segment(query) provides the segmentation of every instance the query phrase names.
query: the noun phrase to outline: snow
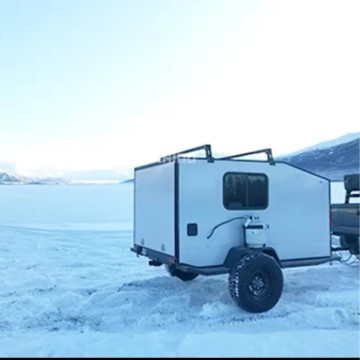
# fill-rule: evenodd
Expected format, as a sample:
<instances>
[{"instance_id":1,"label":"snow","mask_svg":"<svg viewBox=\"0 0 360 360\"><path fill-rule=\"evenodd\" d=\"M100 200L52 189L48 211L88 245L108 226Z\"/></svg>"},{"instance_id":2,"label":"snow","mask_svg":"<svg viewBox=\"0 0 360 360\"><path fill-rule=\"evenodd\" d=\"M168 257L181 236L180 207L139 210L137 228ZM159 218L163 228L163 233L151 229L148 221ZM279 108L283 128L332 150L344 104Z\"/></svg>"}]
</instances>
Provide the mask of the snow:
<instances>
[{"instance_id":1,"label":"snow","mask_svg":"<svg viewBox=\"0 0 360 360\"><path fill-rule=\"evenodd\" d=\"M357 133L351 133L347 134L335 139L323 142L320 143L300 150L286 155L287 156L294 156L303 152L318 150L330 148L343 144L353 141L357 139L359 140L360 138L360 132L355 132Z\"/></svg>"},{"instance_id":2,"label":"snow","mask_svg":"<svg viewBox=\"0 0 360 360\"><path fill-rule=\"evenodd\" d=\"M227 291L227 275L200 277L188 283L168 276L163 267L149 267L146 258L137 256L129 250L132 245L132 184L117 185L77 185L0 187L2 206L0 222L0 357L158 357L345 357L360 357L359 326L359 267L357 261L346 265L338 262L311 267L284 269L285 287L280 301L271 311L261 314L250 314L235 306ZM343 202L344 195L342 183L333 183L332 188L332 202Z\"/></svg>"}]
</instances>

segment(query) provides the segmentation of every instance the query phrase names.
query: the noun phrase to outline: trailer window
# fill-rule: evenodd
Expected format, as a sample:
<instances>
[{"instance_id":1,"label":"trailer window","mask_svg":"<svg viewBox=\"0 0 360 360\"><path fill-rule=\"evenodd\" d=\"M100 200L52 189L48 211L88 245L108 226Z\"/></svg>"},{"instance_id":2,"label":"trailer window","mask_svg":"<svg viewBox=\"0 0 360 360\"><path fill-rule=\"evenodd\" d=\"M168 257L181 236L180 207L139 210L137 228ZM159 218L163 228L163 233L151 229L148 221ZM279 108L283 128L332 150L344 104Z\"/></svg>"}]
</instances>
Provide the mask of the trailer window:
<instances>
[{"instance_id":1,"label":"trailer window","mask_svg":"<svg viewBox=\"0 0 360 360\"><path fill-rule=\"evenodd\" d=\"M230 210L249 209L265 209L268 204L268 180L266 174L256 174L234 173L228 173L224 175L223 201L225 208Z\"/></svg>"}]
</instances>

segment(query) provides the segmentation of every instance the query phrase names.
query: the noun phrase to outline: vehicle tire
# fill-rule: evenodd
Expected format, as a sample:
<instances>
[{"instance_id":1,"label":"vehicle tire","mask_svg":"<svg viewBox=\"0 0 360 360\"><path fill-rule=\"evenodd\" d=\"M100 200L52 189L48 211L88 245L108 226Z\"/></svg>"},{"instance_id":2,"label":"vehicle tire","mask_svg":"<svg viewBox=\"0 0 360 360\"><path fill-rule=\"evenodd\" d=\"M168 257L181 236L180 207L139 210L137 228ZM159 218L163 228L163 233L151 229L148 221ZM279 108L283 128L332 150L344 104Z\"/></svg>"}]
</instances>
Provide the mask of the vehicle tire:
<instances>
[{"instance_id":1,"label":"vehicle tire","mask_svg":"<svg viewBox=\"0 0 360 360\"><path fill-rule=\"evenodd\" d=\"M183 281L190 281L196 278L199 274L194 273L190 272L185 272L180 270L173 266L166 265L166 269L167 271L171 276L176 277L182 280Z\"/></svg>"},{"instance_id":2,"label":"vehicle tire","mask_svg":"<svg viewBox=\"0 0 360 360\"><path fill-rule=\"evenodd\" d=\"M359 236L355 235L342 235L340 236L340 240L341 248L344 250L349 250L351 254L358 255L359 253L359 243L360 241Z\"/></svg>"},{"instance_id":3,"label":"vehicle tire","mask_svg":"<svg viewBox=\"0 0 360 360\"><path fill-rule=\"evenodd\" d=\"M283 288L283 276L282 271L277 261L272 257L261 252L250 252L245 254L239 259L237 263L230 272L229 277L229 291L232 298L238 306L249 312L255 313L266 312L275 306L279 300L281 296Z\"/></svg>"}]
</instances>

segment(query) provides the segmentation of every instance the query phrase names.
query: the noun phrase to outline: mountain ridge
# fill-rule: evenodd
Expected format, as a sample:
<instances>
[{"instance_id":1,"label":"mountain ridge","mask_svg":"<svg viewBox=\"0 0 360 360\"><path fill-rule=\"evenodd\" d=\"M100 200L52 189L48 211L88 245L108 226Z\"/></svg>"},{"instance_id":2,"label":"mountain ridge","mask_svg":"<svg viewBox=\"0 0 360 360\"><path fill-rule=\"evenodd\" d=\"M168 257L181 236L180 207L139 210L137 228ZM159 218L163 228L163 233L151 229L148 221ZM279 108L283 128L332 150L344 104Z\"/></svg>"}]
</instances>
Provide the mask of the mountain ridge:
<instances>
[{"instance_id":1,"label":"mountain ridge","mask_svg":"<svg viewBox=\"0 0 360 360\"><path fill-rule=\"evenodd\" d=\"M343 135L335 139L325 141L316 145L310 146L289 154L273 157L278 161L283 161L327 178L333 181L342 181L345 174L360 173L360 132ZM104 183L108 182L124 184L131 183L135 180L128 177L131 172L129 169L115 170L116 169L105 170L79 171L67 172L72 175L71 179L67 178L53 177L30 177L14 174L11 170L16 168L13 164L5 163L0 163L7 166L1 166L6 169L0 169L0 185L24 185L65 184L92 183Z\"/></svg>"},{"instance_id":2,"label":"mountain ridge","mask_svg":"<svg viewBox=\"0 0 360 360\"><path fill-rule=\"evenodd\" d=\"M278 157L277 160L284 161L292 165L299 167L303 169L325 177L333 181L342 181L345 174L360 173L360 136L354 136L350 137L342 137L350 141L348 141L341 143L334 141L325 142L320 144L286 156ZM328 143L329 147L319 146L319 145Z\"/></svg>"}]
</instances>

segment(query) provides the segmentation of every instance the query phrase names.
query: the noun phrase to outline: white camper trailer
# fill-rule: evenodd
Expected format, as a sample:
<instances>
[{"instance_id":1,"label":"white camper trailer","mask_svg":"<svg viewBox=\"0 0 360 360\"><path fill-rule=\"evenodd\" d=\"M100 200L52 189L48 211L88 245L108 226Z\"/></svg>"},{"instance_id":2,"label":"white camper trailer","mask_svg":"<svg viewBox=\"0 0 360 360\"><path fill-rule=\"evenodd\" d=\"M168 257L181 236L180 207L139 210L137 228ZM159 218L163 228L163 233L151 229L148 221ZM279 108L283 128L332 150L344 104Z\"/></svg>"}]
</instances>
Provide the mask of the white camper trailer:
<instances>
[{"instance_id":1,"label":"white camper trailer","mask_svg":"<svg viewBox=\"0 0 360 360\"><path fill-rule=\"evenodd\" d=\"M330 208L330 184L327 179L282 162L274 161L271 150L267 149L221 158L213 158L210 145L205 145L161 158L159 162L135 168L134 199L134 245L131 250L150 259L149 264L156 266L165 265L170 274L185 281L193 279L199 275L209 275L229 273L229 291L236 304L250 312L262 312L271 309L279 300L283 287L282 268L318 264L329 261L331 257ZM267 160L243 160L242 156L264 152L267 156ZM205 157L183 157L186 153L205 150Z\"/></svg>"}]
</instances>

